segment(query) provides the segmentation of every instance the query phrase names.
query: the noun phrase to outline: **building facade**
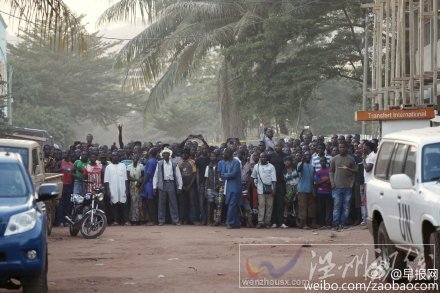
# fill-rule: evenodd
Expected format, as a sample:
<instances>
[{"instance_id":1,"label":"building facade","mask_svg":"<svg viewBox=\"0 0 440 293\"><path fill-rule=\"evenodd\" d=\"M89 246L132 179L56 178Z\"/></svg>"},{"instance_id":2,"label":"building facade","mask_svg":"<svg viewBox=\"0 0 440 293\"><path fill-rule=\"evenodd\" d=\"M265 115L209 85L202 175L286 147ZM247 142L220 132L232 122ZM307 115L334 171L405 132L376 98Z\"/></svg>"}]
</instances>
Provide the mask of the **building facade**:
<instances>
[{"instance_id":1,"label":"building facade","mask_svg":"<svg viewBox=\"0 0 440 293\"><path fill-rule=\"evenodd\" d=\"M439 105L438 71L440 48L438 23L440 0L375 0L371 7L374 13L373 27L372 62L371 70L372 74L371 78L372 82L370 96L375 109L382 110L399 107L405 107Z\"/></svg>"}]
</instances>

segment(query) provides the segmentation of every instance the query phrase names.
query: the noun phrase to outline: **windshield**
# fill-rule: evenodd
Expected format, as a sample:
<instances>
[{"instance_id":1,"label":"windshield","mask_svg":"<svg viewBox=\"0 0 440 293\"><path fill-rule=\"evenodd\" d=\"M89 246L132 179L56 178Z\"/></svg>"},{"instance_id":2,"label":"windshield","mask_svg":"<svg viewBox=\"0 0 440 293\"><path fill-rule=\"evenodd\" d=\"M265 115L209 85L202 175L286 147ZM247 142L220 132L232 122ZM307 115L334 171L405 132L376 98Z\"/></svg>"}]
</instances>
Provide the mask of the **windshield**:
<instances>
[{"instance_id":1,"label":"windshield","mask_svg":"<svg viewBox=\"0 0 440 293\"><path fill-rule=\"evenodd\" d=\"M440 179L440 143L435 143L437 144L426 145L423 150L423 162L422 181L424 182L435 181Z\"/></svg>"},{"instance_id":2,"label":"windshield","mask_svg":"<svg viewBox=\"0 0 440 293\"><path fill-rule=\"evenodd\" d=\"M0 152L7 152L16 153L20 154L24 165L27 170L28 168L28 163L29 153L27 148L10 147L6 146L0 146Z\"/></svg>"},{"instance_id":3,"label":"windshield","mask_svg":"<svg viewBox=\"0 0 440 293\"><path fill-rule=\"evenodd\" d=\"M13 163L7 162L9 163L0 163L0 197L22 197L27 196L27 187L25 181L24 174L20 168L18 163Z\"/></svg>"}]
</instances>

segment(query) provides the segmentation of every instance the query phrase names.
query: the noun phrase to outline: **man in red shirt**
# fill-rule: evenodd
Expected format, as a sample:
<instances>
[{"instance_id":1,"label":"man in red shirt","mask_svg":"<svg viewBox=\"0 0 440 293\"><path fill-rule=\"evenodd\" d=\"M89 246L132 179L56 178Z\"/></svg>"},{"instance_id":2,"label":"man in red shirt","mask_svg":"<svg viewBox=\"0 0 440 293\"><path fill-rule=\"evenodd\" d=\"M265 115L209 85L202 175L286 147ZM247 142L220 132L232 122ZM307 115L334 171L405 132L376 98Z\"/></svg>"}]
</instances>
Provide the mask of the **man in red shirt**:
<instances>
[{"instance_id":1,"label":"man in red shirt","mask_svg":"<svg viewBox=\"0 0 440 293\"><path fill-rule=\"evenodd\" d=\"M60 226L64 226L66 223L65 217L70 213L70 196L73 192L73 181L72 174L74 170L74 166L71 160L70 152L64 151L62 155L63 159L59 164L57 172L63 174L63 189L62 196L59 202L56 213L56 225Z\"/></svg>"},{"instance_id":2,"label":"man in red shirt","mask_svg":"<svg viewBox=\"0 0 440 293\"><path fill-rule=\"evenodd\" d=\"M89 162L85 168L84 171L84 175L87 181L92 181L95 183L87 183L86 186L86 192L91 192L96 188L100 187L102 184L102 174L104 170L101 163L97 163L97 154L95 153L91 153Z\"/></svg>"}]
</instances>

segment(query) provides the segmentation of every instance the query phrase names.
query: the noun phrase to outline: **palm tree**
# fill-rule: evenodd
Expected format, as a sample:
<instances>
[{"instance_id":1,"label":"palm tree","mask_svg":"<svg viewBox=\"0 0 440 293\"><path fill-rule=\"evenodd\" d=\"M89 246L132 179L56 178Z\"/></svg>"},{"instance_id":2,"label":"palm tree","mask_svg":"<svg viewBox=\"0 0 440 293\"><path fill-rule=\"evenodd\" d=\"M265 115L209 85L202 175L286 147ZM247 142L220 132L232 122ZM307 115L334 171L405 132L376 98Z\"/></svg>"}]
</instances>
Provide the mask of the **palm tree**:
<instances>
[{"instance_id":1,"label":"palm tree","mask_svg":"<svg viewBox=\"0 0 440 293\"><path fill-rule=\"evenodd\" d=\"M150 91L145 107L145 111L147 115L157 109L173 87L184 80L196 70L205 56L214 48L226 48L238 42L242 42L262 30L262 21L271 12L278 13L287 7L286 1L274 0L257 1L253 0L226 0L222 1L208 0L178 1L174 0L121 0L106 10L100 18L99 23L126 20L134 21L140 14L143 21L151 22L142 32L127 43L119 52L116 59L116 66L125 70L124 88L129 90L149 87L154 84ZM242 137L244 126L239 113L235 108L229 87L230 74L228 68L228 60L223 60L219 73L219 102L223 118L222 122L226 137Z\"/></svg>"},{"instance_id":2,"label":"palm tree","mask_svg":"<svg viewBox=\"0 0 440 293\"><path fill-rule=\"evenodd\" d=\"M80 24L80 19L76 17L65 3L61 0L1 0L9 6L10 10L10 17L17 19L19 26L28 29L37 26L41 29L40 34L51 42L53 48L59 50L64 49L75 50L82 52L86 45L86 29Z\"/></svg>"}]
</instances>

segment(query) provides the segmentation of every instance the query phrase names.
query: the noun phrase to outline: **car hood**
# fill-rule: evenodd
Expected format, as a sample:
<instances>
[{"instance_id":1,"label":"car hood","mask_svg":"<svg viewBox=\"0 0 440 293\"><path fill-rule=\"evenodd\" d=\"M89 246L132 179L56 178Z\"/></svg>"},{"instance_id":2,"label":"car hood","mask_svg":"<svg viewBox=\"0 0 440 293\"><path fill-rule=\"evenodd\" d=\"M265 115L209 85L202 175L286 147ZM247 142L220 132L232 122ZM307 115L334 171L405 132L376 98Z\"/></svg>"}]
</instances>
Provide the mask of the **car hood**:
<instances>
[{"instance_id":1,"label":"car hood","mask_svg":"<svg viewBox=\"0 0 440 293\"><path fill-rule=\"evenodd\" d=\"M31 197L13 197L15 198L7 197L0 197L0 220L4 220L5 221L9 219L11 215L12 215L28 210L32 207L33 202Z\"/></svg>"},{"instance_id":2,"label":"car hood","mask_svg":"<svg viewBox=\"0 0 440 293\"><path fill-rule=\"evenodd\" d=\"M440 195L440 183L432 182L427 182L429 183L424 183L424 188L428 191L433 192L435 194Z\"/></svg>"}]
</instances>

